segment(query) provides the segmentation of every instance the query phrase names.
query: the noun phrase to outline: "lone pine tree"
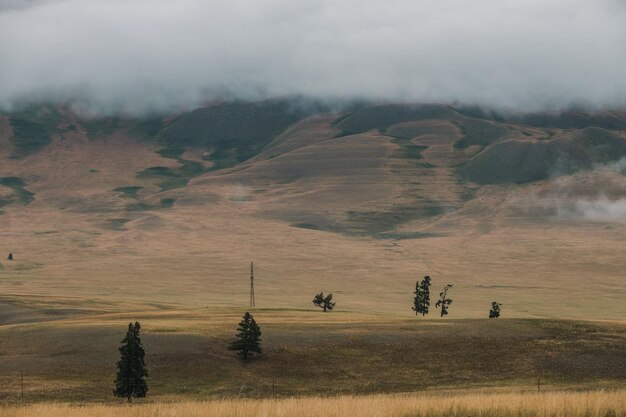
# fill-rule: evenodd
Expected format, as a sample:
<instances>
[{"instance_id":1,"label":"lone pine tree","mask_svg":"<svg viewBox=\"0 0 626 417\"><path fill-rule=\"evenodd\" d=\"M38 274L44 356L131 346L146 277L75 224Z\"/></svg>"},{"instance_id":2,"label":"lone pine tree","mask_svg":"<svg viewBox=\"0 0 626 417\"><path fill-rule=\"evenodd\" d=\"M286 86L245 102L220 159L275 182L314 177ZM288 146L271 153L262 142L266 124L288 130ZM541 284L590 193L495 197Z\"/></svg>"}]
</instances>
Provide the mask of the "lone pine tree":
<instances>
[{"instance_id":1,"label":"lone pine tree","mask_svg":"<svg viewBox=\"0 0 626 417\"><path fill-rule=\"evenodd\" d=\"M141 398L145 397L148 390L147 383L145 379L148 375L144 362L145 353L140 336L140 322L129 323L126 337L121 341L122 345L119 349L121 356L117 364L118 371L115 381L115 388L113 392L116 397L127 398L128 402L132 402L132 398Z\"/></svg>"},{"instance_id":2,"label":"lone pine tree","mask_svg":"<svg viewBox=\"0 0 626 417\"><path fill-rule=\"evenodd\" d=\"M414 295L414 299L412 308L418 316L421 312L422 316L424 316L429 313L430 299L430 291L431 279L429 276L425 276L421 282L417 281L415 290Z\"/></svg>"},{"instance_id":3,"label":"lone pine tree","mask_svg":"<svg viewBox=\"0 0 626 417\"><path fill-rule=\"evenodd\" d=\"M227 349L237 351L245 360L254 353L262 354L262 350L260 345L261 339L260 340L261 331L259 326L249 312L246 312L238 326L236 338L229 346Z\"/></svg>"},{"instance_id":4,"label":"lone pine tree","mask_svg":"<svg viewBox=\"0 0 626 417\"><path fill-rule=\"evenodd\" d=\"M489 313L489 318L499 318L500 314L501 304L495 301L493 301L492 304L491 309Z\"/></svg>"},{"instance_id":5,"label":"lone pine tree","mask_svg":"<svg viewBox=\"0 0 626 417\"><path fill-rule=\"evenodd\" d=\"M313 304L323 309L324 312L328 311L333 310L334 307L336 303L332 301L333 297L332 293L330 293L326 296L325 297L323 292L319 292L321 293L316 294L313 300Z\"/></svg>"},{"instance_id":6,"label":"lone pine tree","mask_svg":"<svg viewBox=\"0 0 626 417\"><path fill-rule=\"evenodd\" d=\"M437 301L436 306L437 308L441 307L441 315L439 316L443 317L448 314L448 309L453 300L447 298L447 293L449 289L453 286L453 284L449 284L445 286L443 290L440 294L440 299Z\"/></svg>"}]
</instances>

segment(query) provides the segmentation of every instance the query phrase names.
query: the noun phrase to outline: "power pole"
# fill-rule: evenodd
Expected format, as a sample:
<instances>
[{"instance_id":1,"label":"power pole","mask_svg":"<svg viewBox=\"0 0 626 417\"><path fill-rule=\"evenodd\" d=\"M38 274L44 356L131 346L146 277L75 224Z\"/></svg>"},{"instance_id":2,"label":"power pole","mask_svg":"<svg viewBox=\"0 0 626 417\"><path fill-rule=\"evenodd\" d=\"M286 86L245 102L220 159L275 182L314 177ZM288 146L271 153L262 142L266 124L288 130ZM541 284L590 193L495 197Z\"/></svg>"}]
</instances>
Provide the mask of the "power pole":
<instances>
[{"instance_id":1,"label":"power pole","mask_svg":"<svg viewBox=\"0 0 626 417\"><path fill-rule=\"evenodd\" d=\"M254 284L254 275L253 262L251 262L250 271L250 307L255 307L255 303Z\"/></svg>"},{"instance_id":2,"label":"power pole","mask_svg":"<svg viewBox=\"0 0 626 417\"><path fill-rule=\"evenodd\" d=\"M24 391L23 375L23 371L20 371L20 375L21 393L20 397L23 401Z\"/></svg>"}]
</instances>

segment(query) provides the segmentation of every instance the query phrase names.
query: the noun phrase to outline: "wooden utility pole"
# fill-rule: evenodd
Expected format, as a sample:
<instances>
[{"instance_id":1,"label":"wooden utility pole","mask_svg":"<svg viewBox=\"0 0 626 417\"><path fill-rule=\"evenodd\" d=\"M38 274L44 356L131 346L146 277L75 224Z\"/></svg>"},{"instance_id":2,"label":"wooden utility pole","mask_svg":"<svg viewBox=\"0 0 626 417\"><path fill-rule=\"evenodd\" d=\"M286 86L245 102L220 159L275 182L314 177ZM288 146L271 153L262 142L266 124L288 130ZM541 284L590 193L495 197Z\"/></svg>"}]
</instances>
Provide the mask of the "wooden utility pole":
<instances>
[{"instance_id":1,"label":"wooden utility pole","mask_svg":"<svg viewBox=\"0 0 626 417\"><path fill-rule=\"evenodd\" d=\"M255 307L255 303L254 284L254 275L253 262L251 262L250 271L250 307Z\"/></svg>"},{"instance_id":2,"label":"wooden utility pole","mask_svg":"<svg viewBox=\"0 0 626 417\"><path fill-rule=\"evenodd\" d=\"M23 375L23 371L20 371L20 375L21 393L20 397L23 401L24 391Z\"/></svg>"}]
</instances>

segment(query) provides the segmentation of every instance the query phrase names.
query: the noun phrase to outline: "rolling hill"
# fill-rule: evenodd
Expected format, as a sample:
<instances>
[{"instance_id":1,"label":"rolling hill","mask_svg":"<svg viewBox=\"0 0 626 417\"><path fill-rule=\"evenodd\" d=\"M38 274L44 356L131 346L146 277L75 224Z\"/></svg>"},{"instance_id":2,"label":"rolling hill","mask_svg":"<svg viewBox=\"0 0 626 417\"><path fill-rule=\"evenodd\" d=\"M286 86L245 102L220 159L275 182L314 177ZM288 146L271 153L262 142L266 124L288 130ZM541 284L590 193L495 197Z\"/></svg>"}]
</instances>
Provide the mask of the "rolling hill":
<instances>
[{"instance_id":1,"label":"rolling hill","mask_svg":"<svg viewBox=\"0 0 626 417\"><path fill-rule=\"evenodd\" d=\"M356 103L339 112L323 104L296 99L279 99L256 102L221 102L180 114L131 117L86 118L73 112L69 106L39 105L0 115L0 226L3 230L2 251L15 253L15 262L2 261L0 284L3 296L13 300L35 295L144 306L242 306L247 302L247 267L254 260L258 269L258 297L265 308L308 308L314 291L333 291L342 310L408 313L414 280L430 273L436 288L453 282L456 294L452 317L483 317L493 299L504 303L506 316L610 319L624 317L626 290L623 285L626 178L620 160L626 156L626 113L618 112L505 116L477 109L430 104Z\"/></svg>"},{"instance_id":2,"label":"rolling hill","mask_svg":"<svg viewBox=\"0 0 626 417\"><path fill-rule=\"evenodd\" d=\"M623 388L626 246L626 138L623 113L504 116L478 109L422 104L353 104L341 110L292 98L253 102L226 102L167 116L85 118L65 106L39 105L0 115L0 254L14 253L14 260L0 260L0 400L6 403L20 399L18 376L24 375L26 401L110 401L116 349L128 320L141 320L150 374L150 399L164 400L276 396L344 394L479 388L534 389L538 377L547 389ZM256 317L263 329L264 355L245 365L226 349L241 313L248 308L249 262L255 261ZM427 274L433 278L432 295L452 282L450 316L415 317L410 308L415 281ZM331 313L312 312L311 296L320 291L333 292L338 307ZM503 303L501 320L485 319L493 300ZM331 379L323 379L328 366L337 374Z\"/></svg>"}]
</instances>

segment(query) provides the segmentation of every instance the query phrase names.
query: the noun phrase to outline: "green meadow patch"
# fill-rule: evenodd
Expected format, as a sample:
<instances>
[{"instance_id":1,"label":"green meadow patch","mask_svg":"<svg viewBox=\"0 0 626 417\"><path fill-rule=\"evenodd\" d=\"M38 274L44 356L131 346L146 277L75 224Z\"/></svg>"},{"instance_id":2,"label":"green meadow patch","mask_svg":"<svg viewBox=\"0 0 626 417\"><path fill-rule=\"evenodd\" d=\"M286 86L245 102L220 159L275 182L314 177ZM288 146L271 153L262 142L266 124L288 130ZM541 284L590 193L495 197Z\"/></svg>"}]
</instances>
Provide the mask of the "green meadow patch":
<instances>
[{"instance_id":1,"label":"green meadow patch","mask_svg":"<svg viewBox=\"0 0 626 417\"><path fill-rule=\"evenodd\" d=\"M14 148L14 157L21 158L33 153L39 150L53 141L49 131L41 124L22 119L15 118L11 118L10 121L13 131L13 135L12 140Z\"/></svg>"},{"instance_id":2,"label":"green meadow patch","mask_svg":"<svg viewBox=\"0 0 626 417\"><path fill-rule=\"evenodd\" d=\"M2 177L0 180L0 184L13 190L16 197L21 204L26 205L34 201L35 194L25 189L26 184L21 178L17 177Z\"/></svg>"},{"instance_id":3,"label":"green meadow patch","mask_svg":"<svg viewBox=\"0 0 626 417\"><path fill-rule=\"evenodd\" d=\"M428 146L418 145L413 144L410 140L396 137L392 139L393 143L398 145L401 147L401 151L400 156L404 158L410 159L414 159L418 160L423 158L421 153L428 148Z\"/></svg>"},{"instance_id":4,"label":"green meadow patch","mask_svg":"<svg viewBox=\"0 0 626 417\"><path fill-rule=\"evenodd\" d=\"M464 118L454 122L460 129L463 135L453 146L458 149L464 149L474 145L486 146L504 137L509 130L505 127L489 122L481 120L469 118Z\"/></svg>"},{"instance_id":5,"label":"green meadow patch","mask_svg":"<svg viewBox=\"0 0 626 417\"><path fill-rule=\"evenodd\" d=\"M35 105L26 107L11 113L9 119L13 132L12 141L14 149L13 156L16 158L22 158L39 150L52 142L52 135L60 133L64 130L57 127L62 120L62 116L54 106L40 105Z\"/></svg>"},{"instance_id":6,"label":"green meadow patch","mask_svg":"<svg viewBox=\"0 0 626 417\"><path fill-rule=\"evenodd\" d=\"M162 191L185 187L189 181L193 178L209 171L210 169L204 167L202 163L195 161L184 159L181 157L185 149L177 146L171 146L155 151L160 155L169 159L174 159L178 162L179 166L173 167L156 166L147 168L137 174L137 178L152 179L158 180L156 185L160 187Z\"/></svg>"},{"instance_id":7,"label":"green meadow patch","mask_svg":"<svg viewBox=\"0 0 626 417\"><path fill-rule=\"evenodd\" d=\"M113 191L122 193L125 197L133 198L137 198L138 197L137 193L142 189L145 187L139 186L126 186L124 187L120 187L113 189Z\"/></svg>"}]
</instances>

